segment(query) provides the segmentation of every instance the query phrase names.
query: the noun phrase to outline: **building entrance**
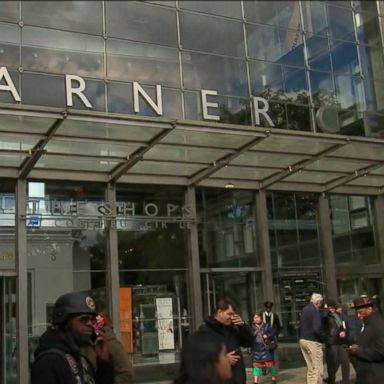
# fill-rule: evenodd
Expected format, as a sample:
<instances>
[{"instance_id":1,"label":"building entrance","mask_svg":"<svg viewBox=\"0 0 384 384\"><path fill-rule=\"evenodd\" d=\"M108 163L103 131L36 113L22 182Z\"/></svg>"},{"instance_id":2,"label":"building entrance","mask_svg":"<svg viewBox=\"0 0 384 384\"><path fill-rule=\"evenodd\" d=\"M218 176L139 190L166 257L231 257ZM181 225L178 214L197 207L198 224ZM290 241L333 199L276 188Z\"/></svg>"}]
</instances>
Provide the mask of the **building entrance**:
<instances>
[{"instance_id":1,"label":"building entrance","mask_svg":"<svg viewBox=\"0 0 384 384\"><path fill-rule=\"evenodd\" d=\"M11 384L16 383L16 329L16 277L0 271L0 346L0 374L1 382L4 383Z\"/></svg>"},{"instance_id":2,"label":"building entrance","mask_svg":"<svg viewBox=\"0 0 384 384\"><path fill-rule=\"evenodd\" d=\"M262 290L260 272L254 271L242 271L234 270L232 271L203 273L202 283L203 287L203 295L204 315L212 314L216 306L218 300L222 298L227 297L233 300L237 307L237 312L242 316L243 320L247 322L251 314L255 311L262 308Z\"/></svg>"}]
</instances>

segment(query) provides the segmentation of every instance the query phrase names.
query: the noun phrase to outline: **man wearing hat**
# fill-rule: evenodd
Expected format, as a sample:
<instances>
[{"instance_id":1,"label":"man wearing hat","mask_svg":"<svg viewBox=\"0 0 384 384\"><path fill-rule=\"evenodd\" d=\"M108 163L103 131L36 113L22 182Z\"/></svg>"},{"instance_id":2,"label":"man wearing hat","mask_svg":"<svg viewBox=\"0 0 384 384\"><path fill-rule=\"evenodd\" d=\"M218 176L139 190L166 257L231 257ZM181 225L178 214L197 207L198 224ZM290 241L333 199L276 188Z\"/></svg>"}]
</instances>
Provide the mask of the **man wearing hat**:
<instances>
[{"instance_id":1,"label":"man wearing hat","mask_svg":"<svg viewBox=\"0 0 384 384\"><path fill-rule=\"evenodd\" d=\"M113 380L113 366L109 358L109 353L104 340L99 340L95 346L97 358L97 367L96 372L88 360L80 353L80 348L90 343L94 334L94 326L96 319L95 303L91 297L83 292L72 292L60 296L54 304L52 316L52 326L40 337L38 346L35 353L35 358L31 370L31 384L111 384Z\"/></svg>"},{"instance_id":2,"label":"man wearing hat","mask_svg":"<svg viewBox=\"0 0 384 384\"><path fill-rule=\"evenodd\" d=\"M281 325L279 317L276 313L272 311L273 303L272 301L265 301L264 304L265 309L262 313L263 323L268 324L269 324L274 328L275 332L275 336L277 337L281 330Z\"/></svg>"},{"instance_id":3,"label":"man wearing hat","mask_svg":"<svg viewBox=\"0 0 384 384\"><path fill-rule=\"evenodd\" d=\"M362 320L363 325L361 331L357 336L356 344L352 344L347 350L350 355L355 357L356 361L356 384L375 384L383 382L384 372L384 320L382 316L379 312L374 310L373 306L374 302L369 296L362 296L353 300L353 308L355 308L357 317Z\"/></svg>"}]
</instances>

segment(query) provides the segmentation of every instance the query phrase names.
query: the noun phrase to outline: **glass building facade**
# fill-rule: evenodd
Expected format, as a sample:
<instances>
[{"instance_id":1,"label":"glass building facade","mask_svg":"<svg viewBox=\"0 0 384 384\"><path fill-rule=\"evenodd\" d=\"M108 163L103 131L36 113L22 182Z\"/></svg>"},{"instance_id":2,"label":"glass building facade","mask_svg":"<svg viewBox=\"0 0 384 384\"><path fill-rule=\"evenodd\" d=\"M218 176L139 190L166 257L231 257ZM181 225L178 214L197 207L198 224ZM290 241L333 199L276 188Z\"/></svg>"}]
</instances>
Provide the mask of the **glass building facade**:
<instances>
[{"instance_id":1,"label":"glass building facade","mask_svg":"<svg viewBox=\"0 0 384 384\"><path fill-rule=\"evenodd\" d=\"M99 308L108 311L133 363L138 383L171 379L186 335L200 324L222 296L234 297L243 318L262 308L263 300L272 300L284 324L280 344L297 340L298 315L314 290L340 299L344 305L361 293L384 295L384 241L380 235L384 230L384 63L383 46L384 6L378 1L178 1L2 1L0 9L0 133L0 382L26 384L36 342L49 323L53 303L60 294L77 289L94 295Z\"/></svg>"}]
</instances>

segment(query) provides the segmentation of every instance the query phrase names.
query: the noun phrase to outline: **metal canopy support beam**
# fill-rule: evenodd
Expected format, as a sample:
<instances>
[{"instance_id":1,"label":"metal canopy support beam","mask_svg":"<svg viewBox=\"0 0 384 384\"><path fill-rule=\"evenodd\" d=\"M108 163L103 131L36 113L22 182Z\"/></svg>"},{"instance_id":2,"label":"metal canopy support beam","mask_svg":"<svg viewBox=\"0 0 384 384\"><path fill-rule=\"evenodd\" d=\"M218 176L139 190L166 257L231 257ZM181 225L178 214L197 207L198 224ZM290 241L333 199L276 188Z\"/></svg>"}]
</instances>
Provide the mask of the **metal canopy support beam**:
<instances>
[{"instance_id":1,"label":"metal canopy support beam","mask_svg":"<svg viewBox=\"0 0 384 384\"><path fill-rule=\"evenodd\" d=\"M338 297L337 293L336 266L334 256L334 252L332 235L331 228L332 228L331 221L331 217L329 205L329 197L324 194L320 194L318 201L318 216L319 228L320 242L325 270L327 284L326 287L326 293L328 297Z\"/></svg>"},{"instance_id":2,"label":"metal canopy support beam","mask_svg":"<svg viewBox=\"0 0 384 384\"><path fill-rule=\"evenodd\" d=\"M261 262L263 269L262 278L263 282L264 294L264 298L267 300L273 300L274 295L273 286L273 278L271 258L268 220L268 216L266 198L266 190L261 190L256 193L255 202L255 211L256 227L258 230L258 249L260 256Z\"/></svg>"},{"instance_id":3,"label":"metal canopy support beam","mask_svg":"<svg viewBox=\"0 0 384 384\"><path fill-rule=\"evenodd\" d=\"M250 149L263 140L270 136L267 132L265 137L258 137L253 139L238 149L233 153L224 156L215 162L209 167L199 171L190 178L189 185L194 186L203 180L207 178L230 163L233 160L243 153Z\"/></svg>"},{"instance_id":4,"label":"metal canopy support beam","mask_svg":"<svg viewBox=\"0 0 384 384\"><path fill-rule=\"evenodd\" d=\"M176 127L176 123L172 123L170 128L163 129L163 130L147 143L147 145L139 148L130 155L126 161L122 163L117 165L112 171L109 176L109 183L116 183L120 177L124 174L137 163L142 160L143 156L166 136L173 131Z\"/></svg>"},{"instance_id":5,"label":"metal canopy support beam","mask_svg":"<svg viewBox=\"0 0 384 384\"><path fill-rule=\"evenodd\" d=\"M379 162L371 165L354 171L353 173L339 179L332 181L328 183L324 186L323 192L328 192L338 187L345 185L345 184L354 180L360 177L368 175L368 173L376 169L381 168L384 164L384 162Z\"/></svg>"},{"instance_id":6,"label":"metal canopy support beam","mask_svg":"<svg viewBox=\"0 0 384 384\"><path fill-rule=\"evenodd\" d=\"M302 160L296 163L284 170L277 174L272 175L264 179L261 183L261 189L265 189L274 184L299 171L303 169L307 166L335 151L339 148L347 144L347 140L346 142L332 145L332 146L320 152L308 159Z\"/></svg>"},{"instance_id":7,"label":"metal canopy support beam","mask_svg":"<svg viewBox=\"0 0 384 384\"><path fill-rule=\"evenodd\" d=\"M24 160L20 167L19 176L20 179L26 179L28 175L34 167L42 155L46 153L45 147L49 141L54 135L65 119L67 115L65 112L62 119L57 119L48 130L46 134L46 137L38 142L31 151L31 155Z\"/></svg>"},{"instance_id":8,"label":"metal canopy support beam","mask_svg":"<svg viewBox=\"0 0 384 384\"><path fill-rule=\"evenodd\" d=\"M27 239L26 216L26 180L17 180L16 187L16 269L17 273L16 292L16 321L17 343L16 356L18 380L18 384L28 384L29 361L28 348L28 286L27 263Z\"/></svg>"},{"instance_id":9,"label":"metal canopy support beam","mask_svg":"<svg viewBox=\"0 0 384 384\"><path fill-rule=\"evenodd\" d=\"M197 221L195 220L189 224L187 240L188 248L187 254L188 254L187 260L188 272L188 282L191 313L191 326L192 330L196 330L198 326L202 323L203 319L202 293L201 286L200 262L199 255L199 245L198 238ZM196 219L196 207L195 188L191 187L187 187L185 195L185 204L191 209L192 217Z\"/></svg>"},{"instance_id":10,"label":"metal canopy support beam","mask_svg":"<svg viewBox=\"0 0 384 384\"><path fill-rule=\"evenodd\" d=\"M119 335L120 333L120 321L119 290L120 286L119 279L118 244L117 231L116 226L109 219L106 224L106 235L107 243L106 241L107 267L107 293L108 301L107 299L109 313L113 323L115 332ZM108 184L105 193L105 199L110 208L112 213L111 218L112 219L116 217L116 190L115 185Z\"/></svg>"}]
</instances>

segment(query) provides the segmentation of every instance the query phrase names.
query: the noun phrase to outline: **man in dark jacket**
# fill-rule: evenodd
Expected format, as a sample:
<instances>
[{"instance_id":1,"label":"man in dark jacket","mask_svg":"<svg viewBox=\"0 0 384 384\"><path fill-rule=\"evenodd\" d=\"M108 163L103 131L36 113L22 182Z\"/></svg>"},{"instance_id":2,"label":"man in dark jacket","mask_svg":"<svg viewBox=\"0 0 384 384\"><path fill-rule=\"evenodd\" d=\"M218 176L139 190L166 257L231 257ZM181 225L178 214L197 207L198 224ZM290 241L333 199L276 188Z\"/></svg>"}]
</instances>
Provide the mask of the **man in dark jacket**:
<instances>
[{"instance_id":1,"label":"man in dark jacket","mask_svg":"<svg viewBox=\"0 0 384 384\"><path fill-rule=\"evenodd\" d=\"M278 336L280 332L282 327L281 324L279 317L276 313L272 311L273 303L274 302L269 301L265 301L264 304L265 309L262 313L263 317L263 322L270 325L275 329L276 337Z\"/></svg>"},{"instance_id":2,"label":"man in dark jacket","mask_svg":"<svg viewBox=\"0 0 384 384\"><path fill-rule=\"evenodd\" d=\"M319 311L323 304L323 296L318 293L313 293L310 300L310 303L306 305L302 311L300 319L300 329L299 327L300 334L299 342L300 348L307 365L307 384L317 384L323 381L323 359L322 342L324 342L325 335L322 321L322 317Z\"/></svg>"},{"instance_id":3,"label":"man in dark jacket","mask_svg":"<svg viewBox=\"0 0 384 384\"><path fill-rule=\"evenodd\" d=\"M217 304L214 315L207 318L204 324L200 326L199 331L217 334L221 336L226 346L228 352L227 355L230 361L232 370L232 377L228 383L233 384L246 384L246 373L242 353L239 347L250 347L252 340L252 332L250 326L246 324L242 319L235 311L235 307L232 301L228 299L222 299L217 302Z\"/></svg>"},{"instance_id":4,"label":"man in dark jacket","mask_svg":"<svg viewBox=\"0 0 384 384\"><path fill-rule=\"evenodd\" d=\"M93 299L83 292L72 292L60 296L54 305L52 317L52 326L40 337L38 346L35 353L35 359L31 369L31 384L111 384L113 380L113 368L104 340L99 340L95 347L97 358L97 367L95 371L90 362L79 352L82 346L88 344L94 333L94 323L96 319L95 305Z\"/></svg>"},{"instance_id":5,"label":"man in dark jacket","mask_svg":"<svg viewBox=\"0 0 384 384\"><path fill-rule=\"evenodd\" d=\"M336 380L336 372L341 364L342 378L342 384L349 384L349 378L350 372L348 355L345 349L348 343L348 328L346 319L339 313L336 311L340 308L340 304L335 300L327 300L327 313L324 318L325 340L325 357L327 365L328 377L325 381L330 384L335 384Z\"/></svg>"},{"instance_id":6,"label":"man in dark jacket","mask_svg":"<svg viewBox=\"0 0 384 384\"><path fill-rule=\"evenodd\" d=\"M384 320L381 314L373 309L373 299L367 296L362 296L353 300L353 307L355 308L357 317L362 319L363 325L360 333L357 337L356 344L352 344L347 350L351 355L356 357L356 384L375 384L383 382L384 372Z\"/></svg>"}]
</instances>

